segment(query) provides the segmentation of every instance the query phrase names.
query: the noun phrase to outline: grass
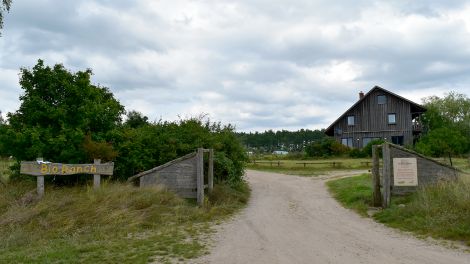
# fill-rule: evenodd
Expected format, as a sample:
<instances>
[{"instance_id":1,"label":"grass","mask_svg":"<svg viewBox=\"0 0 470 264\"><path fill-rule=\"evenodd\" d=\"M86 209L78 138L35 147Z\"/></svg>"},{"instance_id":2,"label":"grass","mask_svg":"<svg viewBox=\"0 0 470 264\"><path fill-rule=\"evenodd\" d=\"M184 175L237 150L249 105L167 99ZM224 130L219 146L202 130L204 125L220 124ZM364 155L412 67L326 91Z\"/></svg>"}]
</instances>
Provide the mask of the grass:
<instances>
[{"instance_id":1,"label":"grass","mask_svg":"<svg viewBox=\"0 0 470 264\"><path fill-rule=\"evenodd\" d=\"M428 236L463 242L470 247L470 178L464 175L459 181L453 182L444 182L434 186L423 188L410 195L399 197L392 197L391 207L374 214L374 219L388 226L415 233L420 236ZM330 191L346 208L350 208L365 216L371 203L372 193L369 175L362 175L357 177L345 178L331 181L327 183Z\"/></svg>"},{"instance_id":2,"label":"grass","mask_svg":"<svg viewBox=\"0 0 470 264\"><path fill-rule=\"evenodd\" d=\"M264 160L256 161L262 163L249 163L247 168L251 169L258 170L281 173L291 175L310 176L314 176L322 174L333 169L338 170L365 169L371 168L371 165L367 166L362 162L371 162L371 159L363 158L365 159L339 158L335 158L333 159L327 159L305 160ZM333 168L331 162L338 162L342 163L338 166L338 164ZM299 164L304 162L311 163L316 163L314 164L307 164L304 168L304 164ZM268 162L273 162L272 164Z\"/></svg>"},{"instance_id":3,"label":"grass","mask_svg":"<svg viewBox=\"0 0 470 264\"><path fill-rule=\"evenodd\" d=\"M327 185L334 198L341 202L345 207L352 209L356 211L363 216L367 216L367 211L371 204L372 191L371 184L371 174L363 174L359 176L344 178L336 180L328 181Z\"/></svg>"},{"instance_id":4,"label":"grass","mask_svg":"<svg viewBox=\"0 0 470 264\"><path fill-rule=\"evenodd\" d=\"M12 164L13 166L13 161L10 160L6 158L1 158L0 156L0 182L7 182L8 178L9 168Z\"/></svg>"},{"instance_id":5,"label":"grass","mask_svg":"<svg viewBox=\"0 0 470 264\"><path fill-rule=\"evenodd\" d=\"M105 183L99 191L93 191L91 187L76 187L58 188L46 187L46 195L39 201L34 194L34 183L10 184L5 187L0 185L0 259L5 263L144 263L151 261L162 263L169 263L174 261L192 259L208 251L203 239L212 232L211 225L228 217L246 204L249 196L249 190L247 184L242 184L235 188L224 185L216 185L213 193L206 199L204 208L197 207L194 201L179 198L174 193L158 188L139 189L132 186L115 183Z\"/></svg>"}]
</instances>

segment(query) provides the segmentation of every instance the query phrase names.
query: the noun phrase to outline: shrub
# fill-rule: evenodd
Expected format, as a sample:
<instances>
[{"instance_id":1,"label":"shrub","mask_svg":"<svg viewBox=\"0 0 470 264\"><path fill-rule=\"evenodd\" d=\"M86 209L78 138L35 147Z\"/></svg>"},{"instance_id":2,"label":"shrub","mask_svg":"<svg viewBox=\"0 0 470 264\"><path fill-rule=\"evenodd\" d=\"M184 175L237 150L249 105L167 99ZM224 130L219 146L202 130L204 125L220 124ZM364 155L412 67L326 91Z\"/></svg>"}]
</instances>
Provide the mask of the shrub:
<instances>
[{"instance_id":1,"label":"shrub","mask_svg":"<svg viewBox=\"0 0 470 264\"><path fill-rule=\"evenodd\" d=\"M307 145L305 149L307 156L312 157L326 157L343 155L349 151L348 147L343 145L335 140L331 138L326 138L320 141L311 143L312 144Z\"/></svg>"}]
</instances>

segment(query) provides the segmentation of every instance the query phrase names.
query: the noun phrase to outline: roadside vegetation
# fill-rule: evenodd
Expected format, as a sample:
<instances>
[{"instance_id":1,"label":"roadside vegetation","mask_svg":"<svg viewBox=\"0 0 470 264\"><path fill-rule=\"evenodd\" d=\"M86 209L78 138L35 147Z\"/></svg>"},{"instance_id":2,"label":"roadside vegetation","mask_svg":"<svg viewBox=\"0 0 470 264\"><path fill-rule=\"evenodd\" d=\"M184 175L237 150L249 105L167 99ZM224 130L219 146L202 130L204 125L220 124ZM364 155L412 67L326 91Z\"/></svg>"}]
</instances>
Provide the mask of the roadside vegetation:
<instances>
[{"instance_id":1,"label":"roadside vegetation","mask_svg":"<svg viewBox=\"0 0 470 264\"><path fill-rule=\"evenodd\" d=\"M216 185L214 191L205 202L205 207L197 207L193 201L182 199L173 193L160 188L148 188L142 189L120 183L105 183L97 192L88 186L74 187L46 187L46 195L39 201L34 194L34 183L24 182L0 187L0 262L12 263L147 263L154 260L160 263L195 258L205 253L208 249L204 240L213 230L212 225L228 217L246 204L249 196L249 190L246 184L241 184L236 187L220 184Z\"/></svg>"},{"instance_id":2,"label":"roadside vegetation","mask_svg":"<svg viewBox=\"0 0 470 264\"><path fill-rule=\"evenodd\" d=\"M418 236L440 238L452 240L464 243L470 247L470 202L470 176L464 175L459 181L453 182L443 182L437 185L423 188L412 194L404 196L393 196L391 202L391 207L375 213L372 217L377 221L383 223L388 226L406 231L412 232ZM363 216L367 216L367 211L372 203L372 194L370 174L365 174L359 176L334 180L327 182L328 188L334 197L347 208L353 209Z\"/></svg>"}]
</instances>

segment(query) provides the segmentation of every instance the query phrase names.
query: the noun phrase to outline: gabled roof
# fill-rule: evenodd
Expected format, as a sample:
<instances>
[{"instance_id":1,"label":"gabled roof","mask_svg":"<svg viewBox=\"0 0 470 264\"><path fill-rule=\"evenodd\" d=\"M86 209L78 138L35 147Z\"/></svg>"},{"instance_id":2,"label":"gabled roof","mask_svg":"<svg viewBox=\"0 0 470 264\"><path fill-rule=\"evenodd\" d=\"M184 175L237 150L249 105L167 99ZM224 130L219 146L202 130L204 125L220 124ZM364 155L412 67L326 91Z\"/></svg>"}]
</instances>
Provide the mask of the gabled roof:
<instances>
[{"instance_id":1,"label":"gabled roof","mask_svg":"<svg viewBox=\"0 0 470 264\"><path fill-rule=\"evenodd\" d=\"M325 130L325 134L330 135L330 136L334 135L333 129L337 122L338 122L351 110L361 103L372 93L376 91L380 91L386 94L388 94L396 97L409 103L410 103L412 112L425 112L426 108L403 97L387 90L378 86L375 86L354 104L337 119Z\"/></svg>"}]
</instances>

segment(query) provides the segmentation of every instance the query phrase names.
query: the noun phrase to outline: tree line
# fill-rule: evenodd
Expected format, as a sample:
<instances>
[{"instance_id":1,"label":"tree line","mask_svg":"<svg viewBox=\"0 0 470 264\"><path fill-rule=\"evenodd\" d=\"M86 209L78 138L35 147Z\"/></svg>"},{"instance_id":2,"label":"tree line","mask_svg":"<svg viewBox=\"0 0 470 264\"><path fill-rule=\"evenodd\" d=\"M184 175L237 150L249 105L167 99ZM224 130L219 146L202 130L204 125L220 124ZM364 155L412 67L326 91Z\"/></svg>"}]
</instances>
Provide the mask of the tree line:
<instances>
[{"instance_id":1,"label":"tree line","mask_svg":"<svg viewBox=\"0 0 470 264\"><path fill-rule=\"evenodd\" d=\"M63 163L90 163L95 158L115 162L115 172L112 178L116 180L124 180L140 172L165 163L171 160L194 151L200 147L215 149L214 167L216 179L234 184L239 183L242 178L246 156L245 150L236 137L233 125L212 122L202 116L174 121L163 121L149 122L148 117L136 111L126 111L124 107L114 96L108 88L91 83L92 70L72 72L59 63L51 67L44 64L43 60L39 60L32 69L22 68L20 72L20 85L23 90L20 100L21 104L18 110L7 114L6 120L0 119L0 156L13 156L18 162L14 168L14 174L10 179L14 180L25 176L19 175L19 160L34 160L39 156L49 161ZM70 177L57 177L54 181L66 183Z\"/></svg>"},{"instance_id":2,"label":"tree line","mask_svg":"<svg viewBox=\"0 0 470 264\"><path fill-rule=\"evenodd\" d=\"M237 133L237 136L245 147L250 151L261 153L270 153L276 150L282 150L290 152L303 152L306 146L314 142L320 141L326 137L323 130L317 130L301 129L296 131L291 131L283 130L277 131L269 130L262 132L241 132Z\"/></svg>"}]
</instances>

